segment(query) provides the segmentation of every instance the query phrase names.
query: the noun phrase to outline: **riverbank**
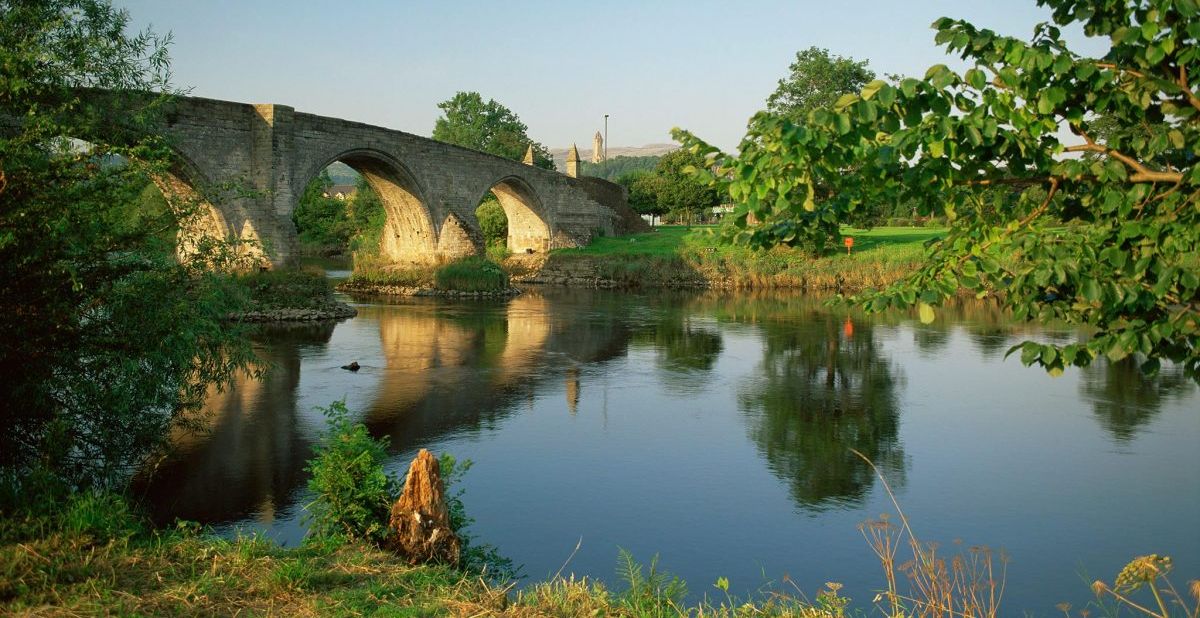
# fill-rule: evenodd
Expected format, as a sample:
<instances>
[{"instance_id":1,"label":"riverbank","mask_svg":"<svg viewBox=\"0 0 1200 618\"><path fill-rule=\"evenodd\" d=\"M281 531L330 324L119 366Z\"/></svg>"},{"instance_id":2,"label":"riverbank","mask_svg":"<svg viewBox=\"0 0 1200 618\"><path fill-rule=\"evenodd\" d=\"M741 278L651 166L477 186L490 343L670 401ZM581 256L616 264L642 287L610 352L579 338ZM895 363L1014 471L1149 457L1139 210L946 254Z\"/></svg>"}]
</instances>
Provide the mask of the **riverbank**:
<instances>
[{"instance_id":1,"label":"riverbank","mask_svg":"<svg viewBox=\"0 0 1200 618\"><path fill-rule=\"evenodd\" d=\"M670 288L777 289L852 291L888 285L910 273L922 264L925 243L945 232L938 228L885 227L870 230L844 229L843 234L854 239L854 247L849 255L842 252L814 258L798 248L780 247L758 251L746 247L721 243L714 227L662 226L651 232L615 238L599 238L586 248L557 250L551 253L538 271L516 280L525 283L607 288Z\"/></svg>"},{"instance_id":2,"label":"riverbank","mask_svg":"<svg viewBox=\"0 0 1200 618\"><path fill-rule=\"evenodd\" d=\"M0 517L0 614L50 616L117 615L231 616L236 615L324 616L500 616L517 618L606 616L627 618L679 616L841 618L855 611L837 583L827 583L810 598L788 580L743 600L729 594L729 580L719 576L701 601L688 603L688 584L651 564L640 565L624 552L617 559L623 589L613 590L596 580L557 575L515 590L515 581L490 581L486 574L467 572L443 565L410 565L394 554L362 542L346 542L334 538L310 539L298 547L284 547L256 535L223 539L195 525L179 521L173 528L152 530L125 500L113 494L80 494L65 498L56 514ZM971 547L973 564L920 551L930 567L906 572L911 580L937 588L909 597L886 590L875 597L876 608L891 615L943 615L953 607L964 615L998 615L1005 575L993 580L991 554ZM1181 595L1169 584L1170 558L1151 554L1133 559L1112 584L1099 580L1090 586L1106 614L1155 606L1168 616L1166 602L1186 616L1200 610L1195 584ZM1163 596L1147 600L1146 585L1162 588ZM883 574L889 578L897 576L885 560ZM875 524L867 539L882 537Z\"/></svg>"},{"instance_id":3,"label":"riverbank","mask_svg":"<svg viewBox=\"0 0 1200 618\"><path fill-rule=\"evenodd\" d=\"M702 615L723 616L831 616L838 615L786 595L765 596L762 602L736 605L734 598L723 595L720 602L683 605L684 584L652 569L645 574L637 564L623 592L612 591L595 580L557 577L513 591L513 584L490 582L483 576L438 565L411 566L393 554L365 544L322 540L289 549L255 536L221 539L188 523L164 530L150 530L124 501L108 494L70 497L59 515L0 520L0 615L170 615L193 616L235 615L328 616L630 616ZM830 600L827 590L816 598L823 602Z\"/></svg>"}]
</instances>

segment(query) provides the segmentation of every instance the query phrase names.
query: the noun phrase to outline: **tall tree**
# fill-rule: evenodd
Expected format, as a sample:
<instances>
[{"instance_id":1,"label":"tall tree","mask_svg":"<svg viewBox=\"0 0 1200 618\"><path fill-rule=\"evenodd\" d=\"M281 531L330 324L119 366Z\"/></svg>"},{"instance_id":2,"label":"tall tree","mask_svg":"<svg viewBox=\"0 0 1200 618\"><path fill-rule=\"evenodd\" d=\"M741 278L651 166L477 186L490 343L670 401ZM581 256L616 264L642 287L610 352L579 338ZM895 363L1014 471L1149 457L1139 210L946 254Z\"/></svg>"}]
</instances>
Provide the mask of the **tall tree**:
<instances>
[{"instance_id":1,"label":"tall tree","mask_svg":"<svg viewBox=\"0 0 1200 618\"><path fill-rule=\"evenodd\" d=\"M172 231L199 213L179 202L157 211L137 211L148 180L171 171L171 153L153 129L170 98L169 91L165 40L148 33L125 36L129 16L103 0L0 1L0 115L4 125L0 132L0 377L0 505L33 478L56 478L71 487L120 483L198 406L211 382L225 380L251 359L239 327L226 323L225 315L238 307L203 265L212 254L195 255L196 262L175 260Z\"/></svg>"},{"instance_id":2,"label":"tall tree","mask_svg":"<svg viewBox=\"0 0 1200 618\"><path fill-rule=\"evenodd\" d=\"M554 163L546 146L530 139L527 133L528 128L511 110L493 99L485 101L478 92L458 92L450 99L437 104L444 114L435 121L432 139L477 150L514 160L521 160L531 144L534 151L534 164L539 167L554 170Z\"/></svg>"},{"instance_id":3,"label":"tall tree","mask_svg":"<svg viewBox=\"0 0 1200 618\"><path fill-rule=\"evenodd\" d=\"M1037 0L1052 11L1054 24L1039 24L1029 43L946 17L935 22L937 42L970 63L961 74L937 64L920 79L868 83L858 95L843 95L832 108L813 111L803 125L762 114L753 122L737 156L726 155L684 131L675 134L696 155L713 157L719 173L700 173L736 203L737 237L759 246L794 242L850 217L872 203L914 200L921 214L947 217L949 234L930 248L926 265L902 283L861 299L872 309L917 305L923 322L935 319L934 305L964 289L980 297L997 297L1020 319L1059 320L1092 327L1088 340L1066 343L1025 342L1016 348L1025 364L1039 364L1052 373L1105 356L1113 362L1138 354L1147 373L1157 372L1161 358L1180 362L1189 376L1200 382L1200 168L1200 8L1195 1ZM1102 58L1089 58L1070 52L1058 28L1079 25L1087 35L1112 45ZM993 216L979 216L982 199L1004 198ZM1061 140L1059 126L1068 127L1075 137ZM829 186L828 197L817 195L816 186Z\"/></svg>"},{"instance_id":4,"label":"tall tree","mask_svg":"<svg viewBox=\"0 0 1200 618\"><path fill-rule=\"evenodd\" d=\"M699 169L707 169L708 164L704 158L689 150L679 149L664 155L656 167L655 174L658 180L654 187L660 211L672 213L680 219L690 223L701 218L705 209L719 205L722 197L714 188L694 176L693 171Z\"/></svg>"},{"instance_id":5,"label":"tall tree","mask_svg":"<svg viewBox=\"0 0 1200 618\"><path fill-rule=\"evenodd\" d=\"M666 214L667 210L659 206L658 199L659 188L662 183L662 178L653 172L642 170L636 170L624 174L616 178L616 183L626 188L628 202L631 208L639 214L660 216Z\"/></svg>"},{"instance_id":6,"label":"tall tree","mask_svg":"<svg viewBox=\"0 0 1200 618\"><path fill-rule=\"evenodd\" d=\"M875 79L875 73L867 67L867 62L830 54L829 50L813 47L797 52L795 59L789 68L789 75L778 82L777 88L767 99L768 112L785 117L796 123L803 123L811 111L830 107L844 94L858 92L868 83Z\"/></svg>"}]
</instances>

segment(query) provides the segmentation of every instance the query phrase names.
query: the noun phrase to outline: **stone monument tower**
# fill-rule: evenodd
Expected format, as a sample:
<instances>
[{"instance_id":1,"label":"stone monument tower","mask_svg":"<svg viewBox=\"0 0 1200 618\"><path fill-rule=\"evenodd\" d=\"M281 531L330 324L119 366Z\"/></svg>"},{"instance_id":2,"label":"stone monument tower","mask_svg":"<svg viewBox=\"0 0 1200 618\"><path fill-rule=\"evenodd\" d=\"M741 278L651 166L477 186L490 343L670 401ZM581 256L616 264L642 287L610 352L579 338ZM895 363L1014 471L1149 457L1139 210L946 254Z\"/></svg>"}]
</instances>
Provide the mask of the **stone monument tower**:
<instances>
[{"instance_id":1,"label":"stone monument tower","mask_svg":"<svg viewBox=\"0 0 1200 618\"><path fill-rule=\"evenodd\" d=\"M576 145L572 143L572 146L568 153L566 164L567 164L567 175L570 177L579 177L579 173L580 159L578 150Z\"/></svg>"},{"instance_id":2,"label":"stone monument tower","mask_svg":"<svg viewBox=\"0 0 1200 618\"><path fill-rule=\"evenodd\" d=\"M603 146L603 136L598 130L593 139L593 143L591 163L596 164L600 163L602 160Z\"/></svg>"}]
</instances>

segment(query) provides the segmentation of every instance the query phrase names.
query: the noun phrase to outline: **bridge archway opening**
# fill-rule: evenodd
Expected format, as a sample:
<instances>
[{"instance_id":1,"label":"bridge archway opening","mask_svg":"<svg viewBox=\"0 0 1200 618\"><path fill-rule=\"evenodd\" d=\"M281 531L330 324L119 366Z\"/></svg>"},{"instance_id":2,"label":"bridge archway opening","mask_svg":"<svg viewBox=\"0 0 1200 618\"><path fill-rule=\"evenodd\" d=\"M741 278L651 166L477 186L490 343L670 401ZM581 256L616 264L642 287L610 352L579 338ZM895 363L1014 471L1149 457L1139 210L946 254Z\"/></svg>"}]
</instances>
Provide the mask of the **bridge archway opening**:
<instances>
[{"instance_id":1,"label":"bridge archway opening","mask_svg":"<svg viewBox=\"0 0 1200 618\"><path fill-rule=\"evenodd\" d=\"M487 190L475 212L490 254L500 253L523 254L544 254L550 250L550 231L540 199L528 184L516 177L501 179Z\"/></svg>"},{"instance_id":2,"label":"bridge archway opening","mask_svg":"<svg viewBox=\"0 0 1200 618\"><path fill-rule=\"evenodd\" d=\"M238 217L239 211L231 206L226 213L216 207L208 183L195 165L180 151L172 149L166 161L170 166L148 165L119 153L121 149L72 137L65 136L51 141L46 146L66 156L83 156L88 165L96 168L99 173L125 175L127 184L137 193L118 205L121 220L127 230L145 226L153 231L149 237L158 241L180 261L200 260L211 267L237 268L242 261L253 266L265 259L255 230Z\"/></svg>"},{"instance_id":3,"label":"bridge archway opening","mask_svg":"<svg viewBox=\"0 0 1200 618\"><path fill-rule=\"evenodd\" d=\"M435 258L435 237L430 215L418 183L400 163L379 152L360 150L343 153L329 161L306 186L293 213L303 254L332 254L341 253L353 255L356 262L411 263L429 262Z\"/></svg>"}]
</instances>

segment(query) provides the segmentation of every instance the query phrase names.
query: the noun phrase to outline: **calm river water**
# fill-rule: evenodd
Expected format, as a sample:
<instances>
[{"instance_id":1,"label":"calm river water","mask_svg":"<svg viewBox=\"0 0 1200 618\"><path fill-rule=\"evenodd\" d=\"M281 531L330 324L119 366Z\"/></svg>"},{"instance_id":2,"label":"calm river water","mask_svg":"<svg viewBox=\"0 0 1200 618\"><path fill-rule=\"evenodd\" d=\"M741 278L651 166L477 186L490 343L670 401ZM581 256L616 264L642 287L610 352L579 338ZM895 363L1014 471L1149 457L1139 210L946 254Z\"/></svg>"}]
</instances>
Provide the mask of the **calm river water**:
<instances>
[{"instance_id":1,"label":"calm river water","mask_svg":"<svg viewBox=\"0 0 1200 618\"><path fill-rule=\"evenodd\" d=\"M1091 579L1111 579L1129 558L1154 551L1175 558L1178 585L1200 576L1200 390L1171 369L1155 380L1143 379L1132 364L1101 365L1055 378L1002 357L1009 346L1025 337L1061 338L1075 335L1013 324L990 305L970 303L944 312L928 327L903 316L872 316L827 309L814 297L704 293L630 293L542 289L502 302L407 301L358 303L359 317L338 324L269 330L258 340L260 355L275 365L268 377L211 397L208 433L178 437L179 451L144 488L159 518L197 519L221 531L256 530L293 545L304 536L305 462L325 426L317 408L343 398L374 434L391 438L394 471L402 472L419 447L475 461L463 484L475 535L521 565L532 580L555 574L582 538L580 549L561 572L613 580L619 547L686 579L695 595L716 593L711 584L724 575L740 595L768 586L790 590L793 582L812 598L826 581L840 581L858 606L866 607L885 580L857 526L894 508L873 472L848 449L857 449L878 463L921 539L1003 549L1010 557L1003 613L1056 614L1055 603L1087 604ZM364 366L357 374L338 368L352 360Z\"/></svg>"}]
</instances>

